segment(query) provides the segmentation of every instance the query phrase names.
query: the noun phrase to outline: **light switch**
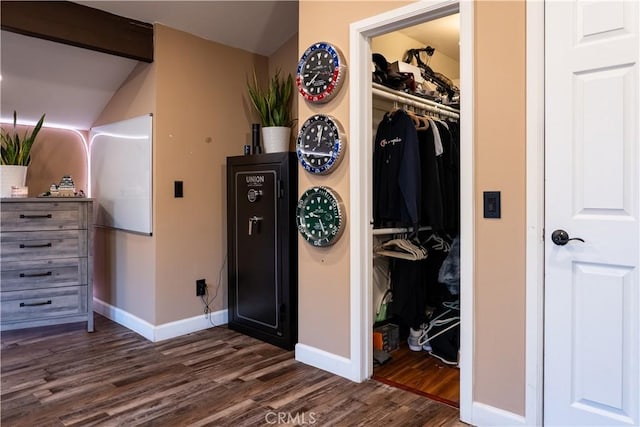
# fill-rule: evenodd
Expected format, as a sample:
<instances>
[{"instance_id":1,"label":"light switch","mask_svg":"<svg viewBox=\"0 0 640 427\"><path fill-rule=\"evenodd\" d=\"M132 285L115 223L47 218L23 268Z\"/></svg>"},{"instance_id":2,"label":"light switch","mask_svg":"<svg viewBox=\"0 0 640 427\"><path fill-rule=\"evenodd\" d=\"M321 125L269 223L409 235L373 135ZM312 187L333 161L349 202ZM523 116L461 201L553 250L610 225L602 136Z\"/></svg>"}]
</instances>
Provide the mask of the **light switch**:
<instances>
[{"instance_id":1,"label":"light switch","mask_svg":"<svg viewBox=\"0 0 640 427\"><path fill-rule=\"evenodd\" d=\"M486 191L483 193L484 209L484 218L501 218L501 196L500 191Z\"/></svg>"},{"instance_id":2,"label":"light switch","mask_svg":"<svg viewBox=\"0 0 640 427\"><path fill-rule=\"evenodd\" d=\"M183 181L174 181L174 197L177 198L182 198L183 196Z\"/></svg>"}]
</instances>

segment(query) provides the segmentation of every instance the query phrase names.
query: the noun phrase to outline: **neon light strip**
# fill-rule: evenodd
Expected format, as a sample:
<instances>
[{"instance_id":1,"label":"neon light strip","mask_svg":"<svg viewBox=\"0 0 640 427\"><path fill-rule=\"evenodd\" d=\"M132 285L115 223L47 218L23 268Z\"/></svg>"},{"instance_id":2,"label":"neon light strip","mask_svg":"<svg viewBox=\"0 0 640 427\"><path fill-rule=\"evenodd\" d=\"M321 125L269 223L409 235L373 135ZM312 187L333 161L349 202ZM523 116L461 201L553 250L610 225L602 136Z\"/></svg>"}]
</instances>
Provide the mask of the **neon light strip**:
<instances>
[{"instance_id":1,"label":"neon light strip","mask_svg":"<svg viewBox=\"0 0 640 427\"><path fill-rule=\"evenodd\" d=\"M67 125L51 124L47 124L42 126L42 128L56 129L65 130L71 131L77 134L81 138L83 145L84 150L87 169L87 197L91 197L91 187L90 176L91 168L89 150L89 145L85 137L82 132L72 127ZM17 121L15 125L31 126L35 126L38 122L21 121ZM4 124L6 125L13 126L13 119L0 118L0 124Z\"/></svg>"}]
</instances>

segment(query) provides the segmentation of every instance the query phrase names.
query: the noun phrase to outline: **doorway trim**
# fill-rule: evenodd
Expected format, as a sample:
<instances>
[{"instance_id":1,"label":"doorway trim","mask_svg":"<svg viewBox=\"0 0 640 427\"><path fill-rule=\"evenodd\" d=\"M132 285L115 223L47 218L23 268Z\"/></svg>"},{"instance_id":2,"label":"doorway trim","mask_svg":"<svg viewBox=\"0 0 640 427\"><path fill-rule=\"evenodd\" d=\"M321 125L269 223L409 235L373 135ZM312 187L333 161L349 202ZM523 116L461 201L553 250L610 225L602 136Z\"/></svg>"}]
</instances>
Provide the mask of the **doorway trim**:
<instances>
[{"instance_id":1,"label":"doorway trim","mask_svg":"<svg viewBox=\"0 0 640 427\"><path fill-rule=\"evenodd\" d=\"M373 252L370 226L372 199L371 166L372 146L369 142L373 140L371 81L371 57L370 38L383 34L430 20L460 12L460 85L464 100L461 104L461 116L468 118L461 122L461 281L460 394L460 418L466 422L473 422L473 398L472 393L474 336L473 332L474 222L475 215L474 198L474 143L473 132L475 119L473 94L474 72L474 15L473 2L467 1L448 0L419 2L353 23L350 27L350 124L349 139L351 143L349 152L350 158L350 255L350 344L351 378L360 381L370 378L373 372L372 345L373 308L372 297L372 269L371 256Z\"/></svg>"},{"instance_id":2,"label":"doorway trim","mask_svg":"<svg viewBox=\"0 0 640 427\"><path fill-rule=\"evenodd\" d=\"M526 5L526 190L526 261L525 308L526 312L525 323L525 420L526 424L534 426L543 425L543 393L544 293L544 162L545 123L544 118L545 101L544 92L545 59L544 42L544 19L545 1L535 1L527 0Z\"/></svg>"}]
</instances>

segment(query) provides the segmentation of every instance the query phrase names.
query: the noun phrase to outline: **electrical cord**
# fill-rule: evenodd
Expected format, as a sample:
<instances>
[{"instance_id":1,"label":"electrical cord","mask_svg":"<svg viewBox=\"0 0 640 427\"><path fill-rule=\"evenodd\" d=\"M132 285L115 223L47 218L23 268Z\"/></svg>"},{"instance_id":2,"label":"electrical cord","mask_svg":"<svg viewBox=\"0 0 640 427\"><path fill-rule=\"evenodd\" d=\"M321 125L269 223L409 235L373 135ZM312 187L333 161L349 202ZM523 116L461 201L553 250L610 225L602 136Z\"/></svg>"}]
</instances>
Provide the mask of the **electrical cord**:
<instances>
[{"instance_id":1,"label":"electrical cord","mask_svg":"<svg viewBox=\"0 0 640 427\"><path fill-rule=\"evenodd\" d=\"M215 294L209 299L209 287L205 285L205 295L200 297L204 306L204 314L207 319L212 326L219 326L213 322L211 315L211 309L210 305L214 302L218 295L219 291L222 281L222 274L225 266L227 262L227 257L226 254L219 271L218 278L218 282L215 290Z\"/></svg>"}]
</instances>

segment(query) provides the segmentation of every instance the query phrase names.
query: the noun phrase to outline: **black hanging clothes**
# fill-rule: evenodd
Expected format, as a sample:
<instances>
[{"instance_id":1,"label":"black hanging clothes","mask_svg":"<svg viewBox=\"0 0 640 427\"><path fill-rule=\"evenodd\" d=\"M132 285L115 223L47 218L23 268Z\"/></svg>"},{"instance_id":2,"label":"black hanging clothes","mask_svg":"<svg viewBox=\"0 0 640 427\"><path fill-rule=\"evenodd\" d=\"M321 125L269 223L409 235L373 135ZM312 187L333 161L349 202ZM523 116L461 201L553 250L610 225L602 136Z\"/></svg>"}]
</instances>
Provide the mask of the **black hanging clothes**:
<instances>
[{"instance_id":1,"label":"black hanging clothes","mask_svg":"<svg viewBox=\"0 0 640 427\"><path fill-rule=\"evenodd\" d=\"M425 265L432 262L428 256L425 260L415 261L400 259L392 259L390 263L390 270L391 286L393 298L393 314L402 326L410 327L416 330L420 328L426 321L427 283L424 278Z\"/></svg>"},{"instance_id":2,"label":"black hanging clothes","mask_svg":"<svg viewBox=\"0 0 640 427\"><path fill-rule=\"evenodd\" d=\"M431 125L429 128L419 130L418 133L420 153L420 161L422 185L421 220L421 224L430 226L435 230L441 230L444 228L443 215L443 206L440 180L439 163L436 154L434 135Z\"/></svg>"},{"instance_id":3,"label":"black hanging clothes","mask_svg":"<svg viewBox=\"0 0 640 427\"><path fill-rule=\"evenodd\" d=\"M459 234L460 230L460 211L461 211L460 196L460 126L459 122L447 121L451 137L451 160L450 164L454 195L452 197L453 202L451 215L452 221L452 230L449 231L452 236Z\"/></svg>"},{"instance_id":4,"label":"black hanging clothes","mask_svg":"<svg viewBox=\"0 0 640 427\"><path fill-rule=\"evenodd\" d=\"M457 234L458 228L455 211L459 208L459 192L456 188L456 176L458 173L457 159L458 155L453 145L451 134L448 126L441 121L435 120L434 122L438 130L443 148L443 152L439 159L441 167L439 170L440 186L443 199L444 221L444 230L452 234Z\"/></svg>"},{"instance_id":5,"label":"black hanging clothes","mask_svg":"<svg viewBox=\"0 0 640 427\"><path fill-rule=\"evenodd\" d=\"M377 130L373 154L373 211L374 227L412 226L416 227L420 221L421 197L421 173L418 135L412 120L403 110L398 110L392 113L386 113Z\"/></svg>"}]
</instances>

